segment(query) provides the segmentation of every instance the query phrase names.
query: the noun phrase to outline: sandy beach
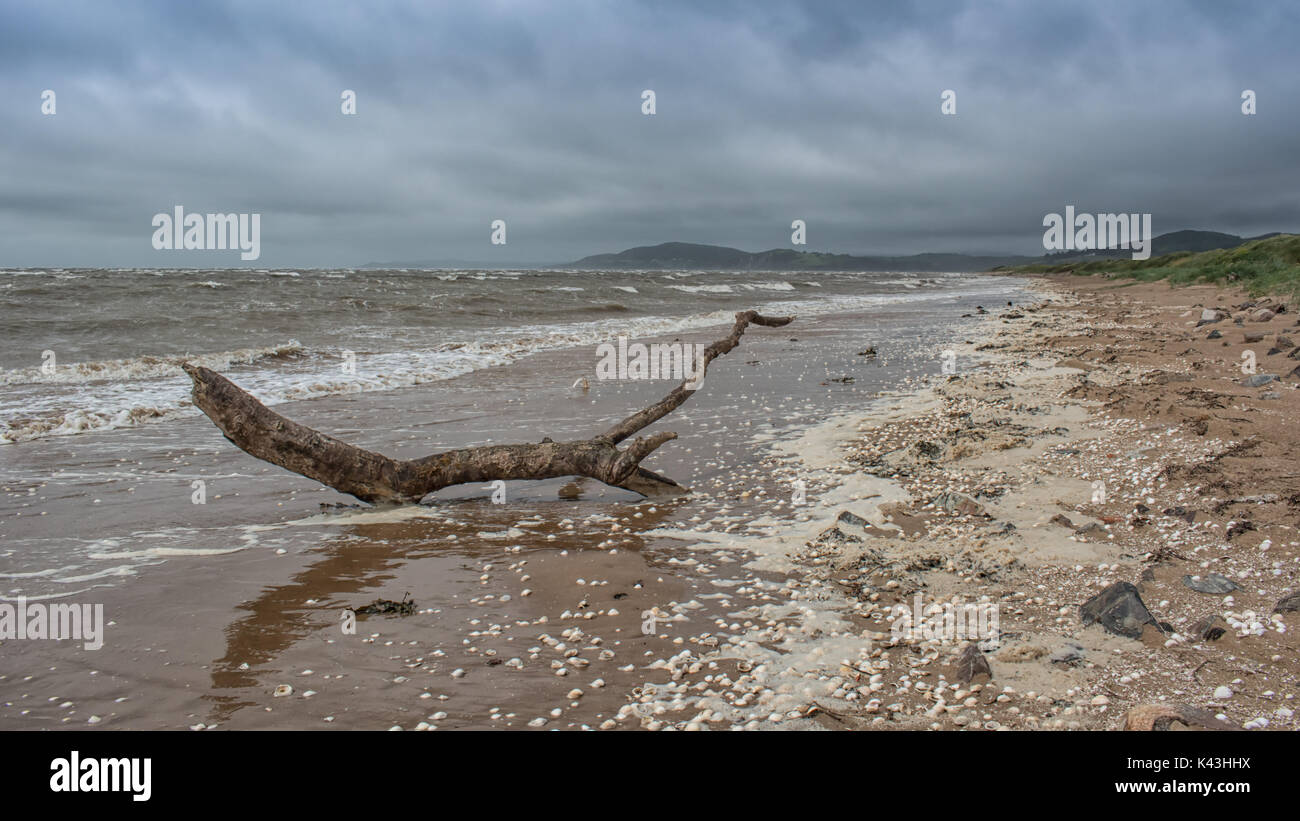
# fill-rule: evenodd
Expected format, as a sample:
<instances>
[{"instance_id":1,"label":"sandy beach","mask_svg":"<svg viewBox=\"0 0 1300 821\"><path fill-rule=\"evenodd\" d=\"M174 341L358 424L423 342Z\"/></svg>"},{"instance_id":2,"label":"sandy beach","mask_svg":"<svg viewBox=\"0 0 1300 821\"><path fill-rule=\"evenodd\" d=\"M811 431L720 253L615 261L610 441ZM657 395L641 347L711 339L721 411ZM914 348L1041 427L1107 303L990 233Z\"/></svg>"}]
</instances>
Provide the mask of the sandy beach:
<instances>
[{"instance_id":1,"label":"sandy beach","mask_svg":"<svg viewBox=\"0 0 1300 821\"><path fill-rule=\"evenodd\" d=\"M491 504L489 488L454 488L423 505L371 510L233 450L202 417L140 429L145 456L121 477L6 485L4 527L7 539L35 539L50 522L60 534L112 540L146 509L171 511L156 530L187 527L184 548L161 537L140 563L141 544L99 544L97 558L131 577L129 583L94 590L109 616L107 650L87 651L68 643L6 641L0 678L0 723L9 728L698 729L1121 729L1126 723L1290 729L1298 669L1293 620L1297 553L1294 406L1293 312L1264 316L1239 293L1082 278L1000 280L1000 301L970 296L920 310L829 315L747 339L711 369L706 389L662 424L682 435L654 464L693 490L665 503L585 482L510 483L508 504ZM550 375L580 370L589 351L559 350L439 383L435 402L427 388L291 404L286 414L374 445L394 436L415 454L453 442L577 434L655 395L657 385L610 383L579 397ZM1150 616L1120 623L1132 636L1082 621L1081 606L1125 581ZM916 623L966 607L996 614L981 635L899 630L904 611ZM37 475L52 449L38 441L5 447L18 474ZM410 615L358 615L355 635L342 630L342 612L411 595ZM121 431L56 440L83 459ZM1252 388L1240 369L1245 349L1256 351L1258 373L1285 377ZM187 504L190 475L211 480L212 504ZM230 548L229 517L237 511L245 546ZM1205 309L1224 308L1225 318L1197 327ZM493 391L501 397L496 411L481 412ZM147 481L174 470L177 482Z\"/></svg>"}]
</instances>

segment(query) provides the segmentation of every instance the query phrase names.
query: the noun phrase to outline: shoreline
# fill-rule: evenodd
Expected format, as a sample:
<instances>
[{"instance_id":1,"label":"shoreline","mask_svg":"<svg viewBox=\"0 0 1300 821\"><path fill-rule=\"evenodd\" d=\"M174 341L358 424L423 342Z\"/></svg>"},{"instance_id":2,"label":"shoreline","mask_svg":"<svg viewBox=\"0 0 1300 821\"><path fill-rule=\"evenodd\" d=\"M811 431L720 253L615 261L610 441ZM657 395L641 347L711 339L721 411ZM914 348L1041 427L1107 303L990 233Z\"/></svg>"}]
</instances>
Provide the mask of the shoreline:
<instances>
[{"instance_id":1,"label":"shoreline","mask_svg":"<svg viewBox=\"0 0 1300 821\"><path fill-rule=\"evenodd\" d=\"M1296 641L1273 606L1295 590L1299 484L1285 478L1300 445L1285 423L1296 397L1290 381L1261 389L1239 385L1237 335L1264 333L1271 345L1293 324L1293 314L1194 327L1205 306L1238 300L1215 290L1044 278L1029 282L1036 298L994 310L976 324L944 326L898 317L872 330L890 369L855 385L836 384L863 345L852 313L753 341L672 424L687 432L668 469L698 491L671 503L622 501L592 488L541 482L514 509L486 504L485 494L451 495L430 508L325 513L302 521L256 525L262 550L186 557L115 593L120 653L94 659L90 686L81 654L19 646L0 677L12 727L84 726L89 709L100 727L459 729L1119 729L1129 721L1290 728L1298 671ZM1114 583L1132 583L1156 623L1132 639L1081 623L1080 606ZM963 607L996 614L992 637L898 633L900 612L924 619ZM356 642L330 635L338 608L414 590L419 608L413 618L359 620ZM580 414L589 425L638 402L636 386L619 386ZM277 490L258 504L301 508L315 484L271 476ZM411 393L396 394L372 426L394 417L409 434L424 424L399 414ZM1226 598L1189 589L1214 573L1240 587ZM313 406L317 418L355 420L352 401ZM20 683L15 664L42 670L57 662L63 672ZM545 373L564 373L568 353L538 355ZM1288 356L1259 349L1260 371L1275 370ZM581 504L557 509L542 502L556 492ZM219 451L214 466L239 467L240 458ZM455 384L498 384L505 371ZM1096 481L1105 481L1106 500L1093 502ZM874 377L898 386L872 394ZM789 496L800 482L803 505Z\"/></svg>"}]
</instances>

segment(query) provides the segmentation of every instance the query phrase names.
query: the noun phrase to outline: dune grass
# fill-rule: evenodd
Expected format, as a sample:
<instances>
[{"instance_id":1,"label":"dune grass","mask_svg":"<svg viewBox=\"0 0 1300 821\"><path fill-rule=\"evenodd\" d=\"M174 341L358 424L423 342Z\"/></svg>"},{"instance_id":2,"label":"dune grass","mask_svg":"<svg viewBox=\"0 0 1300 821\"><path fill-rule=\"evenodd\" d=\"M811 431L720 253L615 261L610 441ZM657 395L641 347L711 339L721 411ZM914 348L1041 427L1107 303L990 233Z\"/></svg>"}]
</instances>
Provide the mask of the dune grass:
<instances>
[{"instance_id":1,"label":"dune grass","mask_svg":"<svg viewBox=\"0 0 1300 821\"><path fill-rule=\"evenodd\" d=\"M1107 259L1021 266L996 269L1002 271L1032 273L1071 273L1084 275L1107 274L1143 281L1167 280L1174 285L1209 283L1243 288L1253 295L1274 295L1293 301L1300 299L1300 235L1284 234L1245 243L1235 248L1212 250L1198 253L1178 252L1145 260Z\"/></svg>"}]
</instances>

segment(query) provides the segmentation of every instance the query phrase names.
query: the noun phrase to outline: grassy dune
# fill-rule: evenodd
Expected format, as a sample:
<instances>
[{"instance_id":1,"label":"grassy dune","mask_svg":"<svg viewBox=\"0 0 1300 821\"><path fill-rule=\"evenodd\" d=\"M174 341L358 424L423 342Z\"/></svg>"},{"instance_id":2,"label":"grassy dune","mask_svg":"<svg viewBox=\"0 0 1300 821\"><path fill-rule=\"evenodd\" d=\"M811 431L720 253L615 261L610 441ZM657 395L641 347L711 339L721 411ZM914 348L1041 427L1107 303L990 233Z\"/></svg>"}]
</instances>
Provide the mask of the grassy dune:
<instances>
[{"instance_id":1,"label":"grassy dune","mask_svg":"<svg viewBox=\"0 0 1300 821\"><path fill-rule=\"evenodd\" d=\"M1084 262L1080 261L998 268L993 270L1023 273L1071 273L1085 275L1104 274L1146 281L1166 279L1174 284L1213 283L1243 287L1254 295L1272 294L1293 299L1300 298L1300 235L1283 234L1245 243L1234 248L1199 252L1179 252L1144 260L1120 259L1102 259Z\"/></svg>"}]
</instances>

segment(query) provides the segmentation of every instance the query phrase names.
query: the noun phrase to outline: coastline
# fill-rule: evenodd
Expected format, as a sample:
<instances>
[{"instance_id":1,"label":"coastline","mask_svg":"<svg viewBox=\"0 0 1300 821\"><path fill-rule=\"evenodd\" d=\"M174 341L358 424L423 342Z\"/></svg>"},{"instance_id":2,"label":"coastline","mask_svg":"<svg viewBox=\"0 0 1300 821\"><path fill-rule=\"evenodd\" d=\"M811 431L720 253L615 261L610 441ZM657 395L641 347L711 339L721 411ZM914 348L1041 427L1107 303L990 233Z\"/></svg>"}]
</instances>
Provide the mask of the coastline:
<instances>
[{"instance_id":1,"label":"coastline","mask_svg":"<svg viewBox=\"0 0 1300 821\"><path fill-rule=\"evenodd\" d=\"M482 490L444 496L441 505L301 514L335 498L310 483L272 473L250 486L255 462L223 448L205 420L181 421L150 436L214 449L185 470L243 476L241 507L254 550L156 554L133 587L106 591L114 654L90 657L31 644L13 647L0 680L10 727L100 726L105 728L680 729L1117 729L1136 722L1291 728L1298 655L1286 612L1271 612L1295 587L1299 485L1289 471L1299 446L1285 419L1295 411L1294 379L1257 388L1242 385L1239 364L1246 333L1263 333L1258 370L1282 374L1292 348L1266 354L1295 322L1291 312L1257 323L1249 309L1198 329L1202 306L1229 306L1246 298L1206 286L1180 287L1044 277L1029 284L1036 297L978 318L973 299L962 324L926 315L834 315L747 343L670 426L685 432L666 469L698 492L670 503L628 500L579 483L538 483L506 507L489 504ZM1114 583L1132 583L1156 622L1132 639L1081 623L1080 606ZM996 608L995 641L970 651L981 637L898 635L899 613L921 618L961 607ZM440 413L413 390L394 394L363 422L373 431L418 432ZM338 636L338 609L409 591L419 603L415 617L363 619L355 641ZM583 428L637 404L655 386L612 385L580 403ZM456 436L513 436L520 402L503 402L499 415L431 429L444 446ZM574 410L574 397L538 377L528 416L551 421ZM517 373L504 368L446 384L445 394L518 390ZM311 404L315 417L360 429L359 400ZM535 356L530 374L568 373L578 362L573 351ZM859 355L865 326L888 366L879 374ZM1191 590L1212 572L1240 587L1225 596ZM197 509L212 520L227 506ZM119 506L104 488L105 514Z\"/></svg>"}]
</instances>

